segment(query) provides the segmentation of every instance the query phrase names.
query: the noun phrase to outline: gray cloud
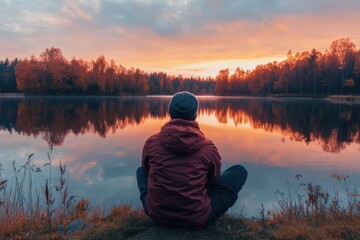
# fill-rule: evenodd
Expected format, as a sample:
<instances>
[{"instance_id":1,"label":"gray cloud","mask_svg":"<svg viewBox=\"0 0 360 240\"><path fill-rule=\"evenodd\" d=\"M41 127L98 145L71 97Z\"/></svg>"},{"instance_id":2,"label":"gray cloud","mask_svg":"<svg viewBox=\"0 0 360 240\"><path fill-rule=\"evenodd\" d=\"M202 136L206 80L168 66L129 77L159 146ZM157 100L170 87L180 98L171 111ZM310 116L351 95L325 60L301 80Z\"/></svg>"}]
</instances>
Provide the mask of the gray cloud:
<instances>
[{"instance_id":1,"label":"gray cloud","mask_svg":"<svg viewBox=\"0 0 360 240\"><path fill-rule=\"evenodd\" d=\"M261 21L265 19L271 19L279 15L300 15L305 14L316 15L345 12L357 11L355 6L360 6L360 2L352 0L338 1L332 0L328 1L318 0L313 1L279 0L272 1L264 0L245 1L223 0L213 0L173 1L169 0L145 1L116 1L109 0L101 2L101 9L98 16L99 24L103 26L113 26L138 27L147 28L161 35L169 36L191 32L197 29L201 29L209 23L222 23L234 21Z\"/></svg>"},{"instance_id":2,"label":"gray cloud","mask_svg":"<svg viewBox=\"0 0 360 240\"><path fill-rule=\"evenodd\" d=\"M61 17L63 16L57 14L57 10L61 5L58 1L42 1L38 0L30 1L22 1L16 0L12 1L4 0L0 0L0 26L0 53L9 56L23 57L22 55L18 56L18 52L24 53L28 53L29 49L34 49L34 46L39 45L39 40L45 41L44 39L48 41L59 32L59 29L67 20Z\"/></svg>"},{"instance_id":3,"label":"gray cloud","mask_svg":"<svg viewBox=\"0 0 360 240\"><path fill-rule=\"evenodd\" d=\"M21 35L32 33L38 30L43 30L48 28L51 26L57 26L63 20L61 16L57 15L56 11L59 7L59 3L56 3L56 1L42 1L38 0L32 1L12 1L0 0L0 5L4 6L0 10L0 33L3 37L5 33L6 34Z\"/></svg>"},{"instance_id":4,"label":"gray cloud","mask_svg":"<svg viewBox=\"0 0 360 240\"><path fill-rule=\"evenodd\" d=\"M208 23L222 23L234 21L261 21L265 19L271 19L279 15L297 15L308 14L312 15L331 14L356 11L360 6L360 2L355 0L336 1L332 0L306 0L302 1L292 0L255 0L251 1L239 0L182 0L178 1L172 0L111 0L71 1L67 0L59 1L47 1L39 0L25 1L17 0L13 1L5 0L0 0L1 7L0 12L0 37L22 36L46 29L53 28L61 29L62 25L66 23L79 25L86 29L103 30L114 26L128 28L144 28L163 36L170 36L189 33L195 30L203 30Z\"/></svg>"}]
</instances>

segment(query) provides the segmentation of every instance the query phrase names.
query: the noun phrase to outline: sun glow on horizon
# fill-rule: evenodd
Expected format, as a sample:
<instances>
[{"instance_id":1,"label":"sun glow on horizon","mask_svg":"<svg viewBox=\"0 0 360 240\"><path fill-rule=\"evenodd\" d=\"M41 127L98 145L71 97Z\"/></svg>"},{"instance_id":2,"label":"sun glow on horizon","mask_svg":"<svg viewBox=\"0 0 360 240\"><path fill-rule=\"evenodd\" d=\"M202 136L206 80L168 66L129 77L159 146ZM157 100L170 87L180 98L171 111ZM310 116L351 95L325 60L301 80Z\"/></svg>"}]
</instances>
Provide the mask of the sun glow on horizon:
<instances>
[{"instance_id":1,"label":"sun glow on horizon","mask_svg":"<svg viewBox=\"0 0 360 240\"><path fill-rule=\"evenodd\" d=\"M185 77L216 77L220 70L223 69L229 68L230 73L234 73L238 67L246 71L248 70L250 71L254 69L258 66L274 62L278 62L282 61L286 59L285 55L272 56L266 57L244 58L234 58L214 60L207 60L205 59L201 61L195 62L183 63L185 62L177 63L176 62L164 65L160 64L150 64L146 66L140 68L146 72L159 72L163 71L168 74L177 76L181 75Z\"/></svg>"}]
</instances>

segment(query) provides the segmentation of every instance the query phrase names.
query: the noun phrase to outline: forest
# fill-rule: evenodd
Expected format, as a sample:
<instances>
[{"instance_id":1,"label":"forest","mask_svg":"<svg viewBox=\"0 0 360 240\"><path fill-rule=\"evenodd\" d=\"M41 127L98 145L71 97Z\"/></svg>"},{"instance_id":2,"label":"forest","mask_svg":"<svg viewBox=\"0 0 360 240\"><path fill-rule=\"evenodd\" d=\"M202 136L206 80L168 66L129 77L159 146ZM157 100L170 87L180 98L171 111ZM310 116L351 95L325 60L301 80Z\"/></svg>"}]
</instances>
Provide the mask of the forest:
<instances>
[{"instance_id":1,"label":"forest","mask_svg":"<svg viewBox=\"0 0 360 240\"><path fill-rule=\"evenodd\" d=\"M6 59L0 61L0 93L11 93L18 92L30 95L116 95L120 96L127 95L164 95L173 94L178 91L185 90L201 95L214 95L229 96L248 95L265 96L269 95L292 96L313 96L318 97L332 95L360 95L360 52L349 38L342 38L333 41L328 49L323 52L314 49L307 51L293 53L290 49L285 60L278 62L270 62L263 65L259 65L253 70L244 70L238 67L233 74L229 69L221 69L216 77L193 77L173 76L163 72L147 73L138 68L126 68L121 65L117 65L113 60L107 61L104 56L100 56L95 60L87 61L73 57L70 62L63 55L61 49L52 47L47 49L37 57L33 56L29 58L12 60Z\"/></svg>"}]
</instances>

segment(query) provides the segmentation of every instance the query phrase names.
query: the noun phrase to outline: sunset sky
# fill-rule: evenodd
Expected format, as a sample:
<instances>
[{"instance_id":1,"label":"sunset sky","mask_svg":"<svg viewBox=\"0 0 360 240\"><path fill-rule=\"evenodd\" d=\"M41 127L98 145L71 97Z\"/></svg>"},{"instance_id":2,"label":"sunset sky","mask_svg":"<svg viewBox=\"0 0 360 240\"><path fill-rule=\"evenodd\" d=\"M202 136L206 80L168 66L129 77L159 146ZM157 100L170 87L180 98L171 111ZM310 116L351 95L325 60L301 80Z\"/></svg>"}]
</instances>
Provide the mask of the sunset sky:
<instances>
[{"instance_id":1,"label":"sunset sky","mask_svg":"<svg viewBox=\"0 0 360 240\"><path fill-rule=\"evenodd\" d=\"M238 66L244 69L251 69L258 64L283 59L289 49L294 52L315 49L325 51L334 40L348 36L359 49L360 43L360 1L356 0L251 0L107 0L58 0L54 1L36 0L0 0L0 59L24 58L33 55L37 56L47 48L53 46L61 49L65 57L69 60L73 57L94 60L103 54L109 62L111 59L127 68L137 67L147 72L160 71L188 76L214 76L222 68L229 67L231 71Z\"/></svg>"}]
</instances>

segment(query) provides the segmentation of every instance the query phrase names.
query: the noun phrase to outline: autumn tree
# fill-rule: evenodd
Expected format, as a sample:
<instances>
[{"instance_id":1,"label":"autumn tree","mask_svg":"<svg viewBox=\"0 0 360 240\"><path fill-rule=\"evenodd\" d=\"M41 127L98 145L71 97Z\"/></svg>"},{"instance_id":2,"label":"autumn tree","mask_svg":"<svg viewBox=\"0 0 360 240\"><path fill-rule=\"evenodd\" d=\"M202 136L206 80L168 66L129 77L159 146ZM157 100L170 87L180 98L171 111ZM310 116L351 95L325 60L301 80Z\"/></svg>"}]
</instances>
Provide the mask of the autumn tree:
<instances>
[{"instance_id":1,"label":"autumn tree","mask_svg":"<svg viewBox=\"0 0 360 240\"><path fill-rule=\"evenodd\" d=\"M244 87L242 83L245 82L242 80L244 80L246 73L244 70L238 67L237 67L235 71L230 77L229 85L228 89L228 93L232 95L237 95L241 94L242 91L244 91Z\"/></svg>"},{"instance_id":2,"label":"autumn tree","mask_svg":"<svg viewBox=\"0 0 360 240\"><path fill-rule=\"evenodd\" d=\"M117 86L117 67L114 60L111 60L110 63L105 72L105 78L104 76L105 86L105 93L111 95L118 94L119 92L119 90Z\"/></svg>"},{"instance_id":3,"label":"autumn tree","mask_svg":"<svg viewBox=\"0 0 360 240\"><path fill-rule=\"evenodd\" d=\"M41 84L39 80L39 63L36 58L33 56L29 59L31 60L25 59L23 60L18 63L15 67L15 72L17 88L20 91L31 94L37 94L39 93L41 88L40 85Z\"/></svg>"},{"instance_id":4,"label":"autumn tree","mask_svg":"<svg viewBox=\"0 0 360 240\"><path fill-rule=\"evenodd\" d=\"M67 63L64 56L62 54L61 49L52 47L50 49L48 48L40 55L39 64L38 75L41 86L42 94L61 92L65 91L65 84L63 80L64 73L65 67Z\"/></svg>"},{"instance_id":5,"label":"autumn tree","mask_svg":"<svg viewBox=\"0 0 360 240\"><path fill-rule=\"evenodd\" d=\"M228 69L223 69L219 71L218 75L216 77L216 86L215 84L216 94L219 95L226 95L228 90L229 82L229 69L227 68Z\"/></svg>"},{"instance_id":6,"label":"autumn tree","mask_svg":"<svg viewBox=\"0 0 360 240\"><path fill-rule=\"evenodd\" d=\"M88 67L85 61L81 59L79 60L73 58L70 63L65 66L64 74L63 77L64 87L64 91L65 93L78 94L82 94L87 91L87 86L86 81L88 73Z\"/></svg>"},{"instance_id":7,"label":"autumn tree","mask_svg":"<svg viewBox=\"0 0 360 240\"><path fill-rule=\"evenodd\" d=\"M133 74L134 88L133 95L145 95L148 91L149 90L147 80L147 76L144 72L137 68L134 72Z\"/></svg>"},{"instance_id":8,"label":"autumn tree","mask_svg":"<svg viewBox=\"0 0 360 240\"><path fill-rule=\"evenodd\" d=\"M97 92L103 95L105 92L105 74L107 67L107 61L106 61L104 56L99 56L96 61L93 61L92 65L91 80L90 80L93 85L93 90L95 94Z\"/></svg>"},{"instance_id":9,"label":"autumn tree","mask_svg":"<svg viewBox=\"0 0 360 240\"><path fill-rule=\"evenodd\" d=\"M350 38L342 38L332 42L330 48L332 56L333 55L337 57L339 63L339 67L338 67L341 72L341 78L338 85L340 85L340 94L344 93L343 92L344 84L346 79L348 79L352 76L354 68L355 54L355 43L351 42Z\"/></svg>"}]
</instances>

